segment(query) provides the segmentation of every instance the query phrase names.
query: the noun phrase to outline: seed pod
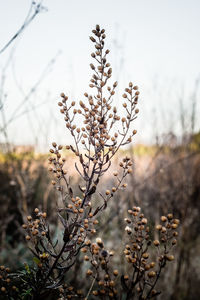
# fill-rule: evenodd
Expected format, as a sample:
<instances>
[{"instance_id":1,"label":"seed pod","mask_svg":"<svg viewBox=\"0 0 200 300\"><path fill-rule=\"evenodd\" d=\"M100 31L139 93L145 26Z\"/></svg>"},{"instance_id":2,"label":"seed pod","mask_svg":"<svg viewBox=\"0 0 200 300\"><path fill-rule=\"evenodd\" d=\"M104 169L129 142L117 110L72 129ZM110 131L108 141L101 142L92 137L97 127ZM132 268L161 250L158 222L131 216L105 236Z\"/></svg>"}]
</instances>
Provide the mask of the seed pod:
<instances>
[{"instance_id":1,"label":"seed pod","mask_svg":"<svg viewBox=\"0 0 200 300\"><path fill-rule=\"evenodd\" d=\"M154 242L153 242L155 246L159 246L160 242L158 240L154 240Z\"/></svg>"},{"instance_id":2,"label":"seed pod","mask_svg":"<svg viewBox=\"0 0 200 300\"><path fill-rule=\"evenodd\" d=\"M90 39L92 42L96 42L95 38L91 36L90 35Z\"/></svg>"},{"instance_id":3,"label":"seed pod","mask_svg":"<svg viewBox=\"0 0 200 300\"><path fill-rule=\"evenodd\" d=\"M161 216L161 220L162 222L166 222L167 221L167 217L165 216Z\"/></svg>"},{"instance_id":4,"label":"seed pod","mask_svg":"<svg viewBox=\"0 0 200 300\"><path fill-rule=\"evenodd\" d=\"M172 255L167 255L166 258L168 261L173 261L174 260L174 256Z\"/></svg>"},{"instance_id":5,"label":"seed pod","mask_svg":"<svg viewBox=\"0 0 200 300\"><path fill-rule=\"evenodd\" d=\"M156 275L157 274L153 271L151 271L148 273L148 277L151 278L155 277Z\"/></svg>"}]
</instances>

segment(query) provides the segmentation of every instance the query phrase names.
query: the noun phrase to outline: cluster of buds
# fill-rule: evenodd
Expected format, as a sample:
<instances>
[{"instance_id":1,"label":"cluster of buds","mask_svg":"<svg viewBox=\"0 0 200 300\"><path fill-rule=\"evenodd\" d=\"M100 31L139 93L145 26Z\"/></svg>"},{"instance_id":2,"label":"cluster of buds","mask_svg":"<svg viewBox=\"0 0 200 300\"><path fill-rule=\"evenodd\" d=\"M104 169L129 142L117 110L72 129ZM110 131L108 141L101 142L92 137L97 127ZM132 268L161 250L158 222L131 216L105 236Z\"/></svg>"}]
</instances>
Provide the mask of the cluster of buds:
<instances>
[{"instance_id":1,"label":"cluster of buds","mask_svg":"<svg viewBox=\"0 0 200 300\"><path fill-rule=\"evenodd\" d=\"M75 101L69 101L69 98L63 92L61 95L61 100L58 104L60 108L60 112L64 115L66 126L74 140L74 145L68 145L64 148L73 152L79 159L79 165L75 164L76 169L84 182L85 186L81 191L84 195L82 207L87 204L92 195L95 191L101 176L108 170L111 164L111 159L121 147L128 144L132 141L132 137L136 134L136 130L131 130L131 123L136 118L139 111L136 107L139 95L138 87L133 85L131 81L122 96L124 101L122 105L126 113L122 119L117 113L117 108L112 106L113 97L117 86L117 82L113 83L112 87L106 85L112 74L112 69L106 58L110 50L104 50L105 31L98 26L92 31L94 35L89 38L94 43L95 51L91 55L95 62L89 65L94 73L92 76L90 87L95 89L95 95L84 94L86 101L80 101L78 106ZM54 165L50 170L55 173L58 180L64 178L70 197L72 192L62 167L64 162L59 152L63 148L53 143L53 149L49 149L51 153L57 156L54 158L50 157L50 163ZM116 127L121 128L121 130L115 129L115 125L118 121L122 123ZM78 127L75 122L79 115L79 119L77 123L81 124L82 120L82 126ZM59 181L57 188L63 191ZM81 152L82 146L85 150L84 156ZM110 195L111 191L107 190L106 196ZM56 181L53 179L52 184L56 186ZM116 191L116 187L113 187L112 193Z\"/></svg>"},{"instance_id":2,"label":"cluster of buds","mask_svg":"<svg viewBox=\"0 0 200 300\"><path fill-rule=\"evenodd\" d=\"M80 246L79 250L82 247L86 239L86 237L91 236L93 236L96 232L95 225L97 225L99 221L94 218L92 213L89 213L88 218L82 219L80 215L78 219L77 217L77 224L79 224L78 227L74 226L74 227L78 229L72 230L72 231L69 236L69 240L71 241L71 245L73 244L77 249L78 245ZM64 235L64 241L65 239L65 233Z\"/></svg>"},{"instance_id":3,"label":"cluster of buds","mask_svg":"<svg viewBox=\"0 0 200 300\"><path fill-rule=\"evenodd\" d=\"M49 267L51 263L52 258L52 254L55 249L54 248L53 243L50 236L49 228L48 224L46 220L47 216L47 213L41 211L37 208L35 208L33 218L31 215L27 216L27 222L22 225L22 228L26 231L26 235L25 237L26 241L32 244L35 249L36 250L32 249L32 252L35 254L34 261L39 269L43 268L44 269L48 270Z\"/></svg>"},{"instance_id":4,"label":"cluster of buds","mask_svg":"<svg viewBox=\"0 0 200 300\"><path fill-rule=\"evenodd\" d=\"M105 192L105 196L101 194L100 194L102 198L103 198L105 203L113 197L115 193L116 192L120 189L126 189L127 185L128 184L124 182L125 177L133 172L131 167L133 163L132 162L129 157L126 156L119 165L121 170L120 171L122 172L114 171L113 174L115 181L115 185L110 189L112 190L107 189Z\"/></svg>"},{"instance_id":5,"label":"cluster of buds","mask_svg":"<svg viewBox=\"0 0 200 300\"><path fill-rule=\"evenodd\" d=\"M74 288L73 286L67 284L63 284L62 287L59 288L59 292L60 294L58 300L72 299L76 298L77 299L86 299L84 295L84 294L83 290Z\"/></svg>"},{"instance_id":6,"label":"cluster of buds","mask_svg":"<svg viewBox=\"0 0 200 300\"><path fill-rule=\"evenodd\" d=\"M49 158L49 163L50 167L49 168L49 172L53 173L55 176L55 180L52 180L52 185L56 187L58 191L62 191L61 180L62 179L66 180L65 177L65 176L67 173L65 169L63 168L66 160L65 158L61 156L61 153L60 153L64 146L58 145L54 142L53 141L52 146L54 147L49 150L51 154L55 155L50 157Z\"/></svg>"},{"instance_id":7,"label":"cluster of buds","mask_svg":"<svg viewBox=\"0 0 200 300\"><path fill-rule=\"evenodd\" d=\"M11 296L13 297L17 295L17 287L13 285L10 276L9 278L10 269L2 265L1 267L0 265L0 295L4 295L4 297L8 296L11 297Z\"/></svg>"},{"instance_id":8,"label":"cluster of buds","mask_svg":"<svg viewBox=\"0 0 200 300\"><path fill-rule=\"evenodd\" d=\"M109 251L105 249L104 244L101 238L96 238L96 243L91 243L90 239L87 241L81 251L84 253L84 260L90 264L90 266L86 272L86 276L93 278L95 282L91 291L91 295L99 297L108 297L112 299L116 299L118 292L116 288L116 280L118 276L118 270L113 270L110 266L110 261L114 254L114 251Z\"/></svg>"},{"instance_id":9,"label":"cluster of buds","mask_svg":"<svg viewBox=\"0 0 200 300\"><path fill-rule=\"evenodd\" d=\"M26 238L27 241L37 242L35 241L39 238L45 238L48 231L46 223L46 219L47 215L46 212L42 212L37 208L35 208L34 212L35 216L34 218L31 216L27 216L27 222L22 225L22 228L25 229L26 233L27 233Z\"/></svg>"},{"instance_id":10,"label":"cluster of buds","mask_svg":"<svg viewBox=\"0 0 200 300\"><path fill-rule=\"evenodd\" d=\"M156 229L159 233L159 240L154 240L153 243L158 249L159 257L159 261L164 264L168 261L172 261L174 260L174 256L170 253L171 249L177 244L177 239L178 233L177 229L181 220L173 218L173 214L170 213L166 216L161 216L161 220L162 224L160 224L156 225Z\"/></svg>"},{"instance_id":11,"label":"cluster of buds","mask_svg":"<svg viewBox=\"0 0 200 300\"><path fill-rule=\"evenodd\" d=\"M175 238L178 234L176 230L179 223L179 219L173 219L173 214L168 214L167 217L163 216L160 218L164 225L157 225L156 228L160 234L160 239L152 242L150 238L150 227L147 225L148 221L140 211L140 207L133 207L133 209L127 211L130 217L125 218L125 222L127 223L125 230L128 234L130 243L126 245L124 252L127 261L133 269L132 276L124 275L123 280L123 286L129 295L134 295L137 293L139 299L151 299L160 293L155 290L156 284L160 276L162 270L166 265L166 261L171 261L175 258L170 252L177 242ZM152 251L156 249L158 252L153 256ZM154 259L152 259L152 255Z\"/></svg>"}]
</instances>

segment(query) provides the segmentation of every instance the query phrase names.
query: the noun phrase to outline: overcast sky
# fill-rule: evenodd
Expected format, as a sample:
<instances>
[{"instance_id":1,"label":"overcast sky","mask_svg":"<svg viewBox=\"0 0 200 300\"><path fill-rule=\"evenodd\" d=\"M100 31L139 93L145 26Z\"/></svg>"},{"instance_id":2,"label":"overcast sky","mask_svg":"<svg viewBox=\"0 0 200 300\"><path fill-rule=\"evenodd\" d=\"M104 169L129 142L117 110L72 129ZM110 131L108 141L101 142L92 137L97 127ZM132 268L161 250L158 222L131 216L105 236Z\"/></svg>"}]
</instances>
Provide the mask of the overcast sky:
<instances>
[{"instance_id":1,"label":"overcast sky","mask_svg":"<svg viewBox=\"0 0 200 300\"><path fill-rule=\"evenodd\" d=\"M5 86L4 91L8 96L4 106L7 121L17 106L30 89L40 77L43 71L51 59L57 57L55 62L50 71L41 83L33 97L22 108L21 113L25 109L30 109L46 101L42 106L11 123L8 129L9 139L17 143L34 143L37 136L39 144L50 143L52 139L64 141L65 127L57 108L58 95L63 91L67 93L74 99L80 100L84 92L89 90L88 83L90 76L89 64L91 60L90 54L93 50L92 45L88 38L95 24L99 24L106 29L107 39L107 47L111 50L110 59L113 69L113 80L120 80L119 95L123 94L123 88L131 80L141 88L140 116L136 126L139 130L137 141L149 140L159 130L178 128L179 110L179 102L182 97L186 111L190 110L195 84L200 75L200 0L103 0L99 1L83 0L44 0L43 5L49 10L40 13L26 29L17 41L0 55L0 70L1 74L13 46L16 45L12 60L6 72ZM28 12L31 1L27 0L0 0L0 49L4 46L22 24Z\"/></svg>"}]
</instances>

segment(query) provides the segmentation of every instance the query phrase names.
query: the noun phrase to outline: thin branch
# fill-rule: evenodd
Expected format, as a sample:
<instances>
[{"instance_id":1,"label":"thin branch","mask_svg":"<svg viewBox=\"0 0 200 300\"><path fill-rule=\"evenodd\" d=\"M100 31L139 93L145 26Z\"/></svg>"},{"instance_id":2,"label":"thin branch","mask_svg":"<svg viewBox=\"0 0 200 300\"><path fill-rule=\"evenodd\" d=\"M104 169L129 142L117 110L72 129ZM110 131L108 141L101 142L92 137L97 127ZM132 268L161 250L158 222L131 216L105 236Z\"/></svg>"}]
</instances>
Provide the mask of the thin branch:
<instances>
[{"instance_id":1,"label":"thin branch","mask_svg":"<svg viewBox=\"0 0 200 300\"><path fill-rule=\"evenodd\" d=\"M22 33L28 26L33 20L41 11L45 9L42 5L42 1L39 3L37 5L35 1L32 1L27 15L23 24L10 40L6 43L0 51L0 55L11 45L18 36L22 34ZM31 15L33 8L34 10L34 11L32 15Z\"/></svg>"}]
</instances>

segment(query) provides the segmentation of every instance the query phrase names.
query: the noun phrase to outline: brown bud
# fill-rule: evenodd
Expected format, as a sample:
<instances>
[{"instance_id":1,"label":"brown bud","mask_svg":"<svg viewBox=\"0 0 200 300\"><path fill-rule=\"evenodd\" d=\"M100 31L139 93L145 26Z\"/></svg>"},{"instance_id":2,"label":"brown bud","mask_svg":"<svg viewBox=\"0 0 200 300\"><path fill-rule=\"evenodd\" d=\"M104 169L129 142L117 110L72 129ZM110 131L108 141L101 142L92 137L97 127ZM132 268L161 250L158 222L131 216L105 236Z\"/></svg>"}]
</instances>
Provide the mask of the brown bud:
<instances>
[{"instance_id":1,"label":"brown bud","mask_svg":"<svg viewBox=\"0 0 200 300\"><path fill-rule=\"evenodd\" d=\"M28 241L32 238L28 235L26 237L27 242Z\"/></svg>"},{"instance_id":2,"label":"brown bud","mask_svg":"<svg viewBox=\"0 0 200 300\"><path fill-rule=\"evenodd\" d=\"M90 39L92 42L96 42L95 38L91 36L90 35Z\"/></svg>"},{"instance_id":3,"label":"brown bud","mask_svg":"<svg viewBox=\"0 0 200 300\"><path fill-rule=\"evenodd\" d=\"M165 216L161 216L161 220L162 222L166 222L167 221L167 217Z\"/></svg>"},{"instance_id":4,"label":"brown bud","mask_svg":"<svg viewBox=\"0 0 200 300\"><path fill-rule=\"evenodd\" d=\"M39 213L39 209L37 208L36 207L34 211L36 214Z\"/></svg>"},{"instance_id":5,"label":"brown bud","mask_svg":"<svg viewBox=\"0 0 200 300\"><path fill-rule=\"evenodd\" d=\"M154 242L153 242L155 246L159 246L160 242L158 240L154 240Z\"/></svg>"},{"instance_id":6,"label":"brown bud","mask_svg":"<svg viewBox=\"0 0 200 300\"><path fill-rule=\"evenodd\" d=\"M174 260L174 256L172 255L167 255L166 258L168 261L173 261Z\"/></svg>"},{"instance_id":7,"label":"brown bud","mask_svg":"<svg viewBox=\"0 0 200 300\"><path fill-rule=\"evenodd\" d=\"M151 278L156 276L156 273L153 271L151 271L148 273L148 277Z\"/></svg>"}]
</instances>

